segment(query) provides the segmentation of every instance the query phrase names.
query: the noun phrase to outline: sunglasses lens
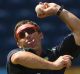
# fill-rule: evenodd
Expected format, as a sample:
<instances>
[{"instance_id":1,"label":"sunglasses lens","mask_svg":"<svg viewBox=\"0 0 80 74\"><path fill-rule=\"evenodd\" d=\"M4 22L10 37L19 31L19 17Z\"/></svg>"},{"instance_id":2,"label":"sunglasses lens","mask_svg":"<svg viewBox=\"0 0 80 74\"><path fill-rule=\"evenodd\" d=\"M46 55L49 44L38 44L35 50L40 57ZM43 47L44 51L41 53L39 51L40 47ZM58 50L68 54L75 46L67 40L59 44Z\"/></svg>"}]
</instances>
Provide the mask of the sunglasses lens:
<instances>
[{"instance_id":1,"label":"sunglasses lens","mask_svg":"<svg viewBox=\"0 0 80 74\"><path fill-rule=\"evenodd\" d=\"M25 32L28 32L26 33L31 34L35 32L35 30L33 29L26 29Z\"/></svg>"},{"instance_id":2,"label":"sunglasses lens","mask_svg":"<svg viewBox=\"0 0 80 74\"><path fill-rule=\"evenodd\" d=\"M35 32L35 29L31 28L28 28L23 30L19 33L19 37L22 38L26 37L25 36L25 32L28 32L26 33L31 34Z\"/></svg>"},{"instance_id":3,"label":"sunglasses lens","mask_svg":"<svg viewBox=\"0 0 80 74\"><path fill-rule=\"evenodd\" d=\"M24 38L25 36L25 32L20 32L19 35L20 38Z\"/></svg>"}]
</instances>

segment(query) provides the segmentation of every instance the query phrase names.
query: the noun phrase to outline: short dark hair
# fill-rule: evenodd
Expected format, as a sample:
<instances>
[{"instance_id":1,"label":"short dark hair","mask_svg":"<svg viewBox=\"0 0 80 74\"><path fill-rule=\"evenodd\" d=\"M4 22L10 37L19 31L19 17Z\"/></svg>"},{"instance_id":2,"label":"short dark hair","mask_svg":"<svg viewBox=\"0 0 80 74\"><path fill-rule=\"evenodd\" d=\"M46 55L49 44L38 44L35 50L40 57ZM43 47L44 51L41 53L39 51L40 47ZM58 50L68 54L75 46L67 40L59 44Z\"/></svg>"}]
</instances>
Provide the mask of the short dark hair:
<instances>
[{"instance_id":1,"label":"short dark hair","mask_svg":"<svg viewBox=\"0 0 80 74\"><path fill-rule=\"evenodd\" d=\"M15 34L17 29L17 28L23 25L24 24L30 23L31 24L37 27L37 30L36 31L40 33L41 32L40 29L41 28L37 25L38 24L30 20L21 20L23 21L19 21L16 25L14 29L14 36L17 41L17 39Z\"/></svg>"}]
</instances>

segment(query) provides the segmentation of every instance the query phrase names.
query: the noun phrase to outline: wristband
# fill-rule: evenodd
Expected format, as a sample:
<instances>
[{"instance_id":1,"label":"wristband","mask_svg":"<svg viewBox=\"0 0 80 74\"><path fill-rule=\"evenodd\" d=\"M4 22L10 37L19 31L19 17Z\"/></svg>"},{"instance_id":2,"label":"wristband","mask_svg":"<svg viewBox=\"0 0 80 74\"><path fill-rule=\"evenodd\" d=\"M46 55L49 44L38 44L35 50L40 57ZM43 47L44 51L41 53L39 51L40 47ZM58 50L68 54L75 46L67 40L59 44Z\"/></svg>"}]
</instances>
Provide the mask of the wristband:
<instances>
[{"instance_id":1,"label":"wristband","mask_svg":"<svg viewBox=\"0 0 80 74\"><path fill-rule=\"evenodd\" d=\"M57 15L59 16L62 11L64 7L62 5L56 14Z\"/></svg>"}]
</instances>

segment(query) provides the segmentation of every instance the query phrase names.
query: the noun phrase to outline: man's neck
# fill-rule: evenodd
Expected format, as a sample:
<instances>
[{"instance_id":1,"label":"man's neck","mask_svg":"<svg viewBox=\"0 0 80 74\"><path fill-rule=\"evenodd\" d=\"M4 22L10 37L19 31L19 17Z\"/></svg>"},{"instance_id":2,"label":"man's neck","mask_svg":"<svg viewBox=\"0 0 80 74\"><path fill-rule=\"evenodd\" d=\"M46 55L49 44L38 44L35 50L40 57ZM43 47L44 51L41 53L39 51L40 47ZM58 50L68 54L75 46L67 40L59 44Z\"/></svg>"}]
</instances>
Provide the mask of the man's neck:
<instances>
[{"instance_id":1,"label":"man's neck","mask_svg":"<svg viewBox=\"0 0 80 74\"><path fill-rule=\"evenodd\" d=\"M37 51L36 50L36 54L39 56L41 56L42 52L42 49L41 49Z\"/></svg>"}]
</instances>

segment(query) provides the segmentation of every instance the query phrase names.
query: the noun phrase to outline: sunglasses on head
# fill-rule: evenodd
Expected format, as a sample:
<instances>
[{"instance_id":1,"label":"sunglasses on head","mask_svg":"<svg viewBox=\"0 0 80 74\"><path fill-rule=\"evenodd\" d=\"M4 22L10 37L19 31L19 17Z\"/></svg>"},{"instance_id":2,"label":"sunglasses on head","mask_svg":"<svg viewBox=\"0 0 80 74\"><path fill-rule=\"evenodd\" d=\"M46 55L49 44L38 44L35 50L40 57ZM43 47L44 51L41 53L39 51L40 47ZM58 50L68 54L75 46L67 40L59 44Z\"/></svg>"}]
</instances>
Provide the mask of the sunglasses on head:
<instances>
[{"instance_id":1,"label":"sunglasses on head","mask_svg":"<svg viewBox=\"0 0 80 74\"><path fill-rule=\"evenodd\" d=\"M28 28L24 29L18 33L19 38L24 38L25 36L25 32L29 33L27 34L32 34L37 31L35 30L37 29L31 28Z\"/></svg>"}]
</instances>

